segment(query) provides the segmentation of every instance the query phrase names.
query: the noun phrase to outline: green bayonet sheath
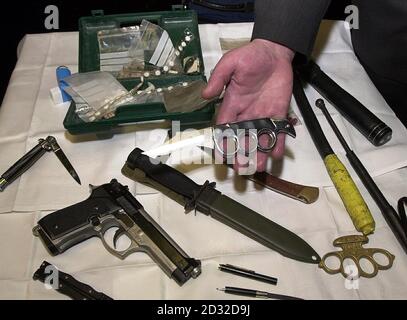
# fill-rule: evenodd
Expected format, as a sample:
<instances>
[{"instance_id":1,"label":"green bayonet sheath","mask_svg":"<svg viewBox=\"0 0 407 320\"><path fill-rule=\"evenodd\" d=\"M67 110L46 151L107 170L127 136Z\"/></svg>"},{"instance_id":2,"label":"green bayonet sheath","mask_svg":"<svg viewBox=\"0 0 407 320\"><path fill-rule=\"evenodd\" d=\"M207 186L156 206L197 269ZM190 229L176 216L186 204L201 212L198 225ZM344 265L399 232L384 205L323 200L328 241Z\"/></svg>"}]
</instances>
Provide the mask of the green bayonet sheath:
<instances>
[{"instance_id":1,"label":"green bayonet sheath","mask_svg":"<svg viewBox=\"0 0 407 320\"><path fill-rule=\"evenodd\" d=\"M123 169L123 174L129 178L150 186L162 192L182 205L184 205L187 211L197 210L223 223L271 249L276 251L289 258L306 263L318 264L321 259L314 249L306 242L295 234L254 211L237 202L216 190L214 184L206 183L202 186L197 184L180 172L164 164L154 164L158 162L146 156L142 155L143 151L139 149L135 149L132 153Z\"/></svg>"},{"instance_id":2,"label":"green bayonet sheath","mask_svg":"<svg viewBox=\"0 0 407 320\"><path fill-rule=\"evenodd\" d=\"M283 227L228 197L219 193L217 197L210 206L210 216L215 219L242 233L265 246L270 248L289 258L308 263L316 263L319 259L318 255L311 246L298 236Z\"/></svg>"}]
</instances>

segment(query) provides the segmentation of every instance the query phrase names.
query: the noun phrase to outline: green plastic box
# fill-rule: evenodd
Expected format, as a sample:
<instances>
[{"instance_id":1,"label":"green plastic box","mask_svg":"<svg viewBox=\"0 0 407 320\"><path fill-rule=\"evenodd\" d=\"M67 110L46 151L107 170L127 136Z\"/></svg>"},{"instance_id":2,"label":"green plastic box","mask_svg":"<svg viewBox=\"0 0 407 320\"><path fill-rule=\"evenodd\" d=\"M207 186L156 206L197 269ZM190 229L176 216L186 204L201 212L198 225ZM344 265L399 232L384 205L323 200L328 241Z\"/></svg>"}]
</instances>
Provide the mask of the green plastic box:
<instances>
[{"instance_id":1,"label":"green plastic box","mask_svg":"<svg viewBox=\"0 0 407 320\"><path fill-rule=\"evenodd\" d=\"M187 28L194 33L195 39L186 49L185 56L199 56L201 62L200 73L192 75L167 75L155 78L149 78L149 81L158 87L163 86L169 86L176 83L202 79L206 81L204 73L204 66L200 42L197 15L194 11L184 10L173 10L175 11L154 12L116 15L104 15L103 11L93 11L91 17L84 17L79 20L79 69L80 73L100 70L99 48L97 38L98 31L130 26L139 25L143 19L159 25L169 33L171 39L175 45L180 42ZM163 103L132 105L118 108L115 117L107 120L101 120L90 123L85 123L75 114L75 104L72 103L64 120L64 126L70 134L75 135L94 133L110 133L116 127L131 124L161 120L179 120L183 128L205 126L212 121L215 109L214 102L203 109L188 113L167 113ZM130 90L140 83L140 78L120 80L126 89Z\"/></svg>"}]
</instances>

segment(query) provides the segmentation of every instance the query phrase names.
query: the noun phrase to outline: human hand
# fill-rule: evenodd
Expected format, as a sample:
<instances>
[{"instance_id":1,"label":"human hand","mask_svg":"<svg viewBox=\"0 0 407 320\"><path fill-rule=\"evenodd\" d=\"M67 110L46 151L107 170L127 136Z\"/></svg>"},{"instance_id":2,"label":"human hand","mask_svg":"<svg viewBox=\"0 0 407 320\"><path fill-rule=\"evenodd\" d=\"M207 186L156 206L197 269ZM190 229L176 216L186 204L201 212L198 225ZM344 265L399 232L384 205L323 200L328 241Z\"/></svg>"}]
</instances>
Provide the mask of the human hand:
<instances>
[{"instance_id":1,"label":"human hand","mask_svg":"<svg viewBox=\"0 0 407 320\"><path fill-rule=\"evenodd\" d=\"M220 124L264 118L285 119L287 115L292 93L293 78L292 63L295 54L291 49L270 41L261 39L255 39L248 45L231 51L222 58L216 67L208 83L202 94L203 98L210 99L220 95L226 87L223 103L216 122ZM280 159L284 155L285 143L285 135L279 135L277 143L271 154L273 158ZM260 152L257 155L257 171L265 171L268 155ZM235 169L239 168L238 164Z\"/></svg>"}]
</instances>

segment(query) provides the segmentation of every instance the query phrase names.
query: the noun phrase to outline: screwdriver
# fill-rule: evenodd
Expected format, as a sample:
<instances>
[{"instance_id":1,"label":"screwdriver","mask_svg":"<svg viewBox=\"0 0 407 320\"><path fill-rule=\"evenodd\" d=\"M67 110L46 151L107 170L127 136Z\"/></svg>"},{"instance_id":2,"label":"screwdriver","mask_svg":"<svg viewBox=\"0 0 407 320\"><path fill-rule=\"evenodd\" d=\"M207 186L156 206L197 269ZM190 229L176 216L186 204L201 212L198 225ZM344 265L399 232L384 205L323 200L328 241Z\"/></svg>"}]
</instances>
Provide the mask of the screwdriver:
<instances>
[{"instance_id":1,"label":"screwdriver","mask_svg":"<svg viewBox=\"0 0 407 320\"><path fill-rule=\"evenodd\" d=\"M303 116L303 119L314 142L323 160L327 170L350 216L357 231L362 232L365 236L373 233L375 229L375 222L370 211L361 194L346 168L334 152L326 138L315 114L305 94L300 76L294 72L294 82L293 93L298 106Z\"/></svg>"},{"instance_id":2,"label":"screwdriver","mask_svg":"<svg viewBox=\"0 0 407 320\"><path fill-rule=\"evenodd\" d=\"M337 137L346 152L346 156L373 199L381 211L385 219L388 224L404 250L407 254L407 228L405 215L402 215L403 210L400 210L400 216L387 200L374 181L371 176L355 153L349 146L333 120L326 107L325 102L321 99L316 101L316 106L322 111Z\"/></svg>"}]
</instances>

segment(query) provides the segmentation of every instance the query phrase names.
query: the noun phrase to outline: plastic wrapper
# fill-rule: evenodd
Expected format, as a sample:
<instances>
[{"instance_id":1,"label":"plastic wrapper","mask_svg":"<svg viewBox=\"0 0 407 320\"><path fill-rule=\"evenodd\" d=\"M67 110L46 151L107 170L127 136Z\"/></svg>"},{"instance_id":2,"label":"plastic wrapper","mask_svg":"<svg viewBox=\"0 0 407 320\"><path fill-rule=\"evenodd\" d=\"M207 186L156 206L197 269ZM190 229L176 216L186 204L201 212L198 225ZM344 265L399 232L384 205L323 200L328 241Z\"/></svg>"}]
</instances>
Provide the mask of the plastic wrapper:
<instances>
[{"instance_id":1,"label":"plastic wrapper","mask_svg":"<svg viewBox=\"0 0 407 320\"><path fill-rule=\"evenodd\" d=\"M188 46L195 38L192 32L188 29L184 30L184 35L180 42L174 45L170 37L168 32L159 26L144 19L139 26L99 31L98 38L100 57L100 70L109 72L119 79L159 77L166 74L181 74L185 73L189 74L199 72L201 63L198 57L183 57Z\"/></svg>"},{"instance_id":2,"label":"plastic wrapper","mask_svg":"<svg viewBox=\"0 0 407 320\"><path fill-rule=\"evenodd\" d=\"M152 84L143 82L128 92L110 73L104 72L92 72L72 75L64 80L68 86L67 91L72 97L76 104L76 113L84 122L93 122L98 120L111 118L115 116L117 108L128 105L143 105L155 103L163 103L168 113L180 113L196 111L203 108L214 100L206 100L202 98L201 93L207 83L202 80L178 83L167 87L157 88Z\"/></svg>"},{"instance_id":3,"label":"plastic wrapper","mask_svg":"<svg viewBox=\"0 0 407 320\"><path fill-rule=\"evenodd\" d=\"M125 52L128 52L131 47L140 39L140 27L136 26L129 27L116 29L105 30L98 32L99 51L101 55L106 54Z\"/></svg>"},{"instance_id":4,"label":"plastic wrapper","mask_svg":"<svg viewBox=\"0 0 407 320\"><path fill-rule=\"evenodd\" d=\"M108 113L110 112L111 103L121 97L127 96L128 92L110 73L104 72L91 72L89 73L85 73L75 74L64 79L64 81L69 87L65 89L75 102L77 106L77 114L84 122L92 122L102 118Z\"/></svg>"},{"instance_id":5,"label":"plastic wrapper","mask_svg":"<svg viewBox=\"0 0 407 320\"><path fill-rule=\"evenodd\" d=\"M160 103L164 103L162 95L160 94L159 93L154 85L150 83L143 83L138 87L132 90L133 100L131 104L145 104Z\"/></svg>"},{"instance_id":6,"label":"plastic wrapper","mask_svg":"<svg viewBox=\"0 0 407 320\"><path fill-rule=\"evenodd\" d=\"M162 28L161 27L146 20L143 20L140 26L141 37L140 41L134 42L134 46L129 50L130 56L133 60L140 60L140 53L143 52L142 60L147 64L160 68L162 73L168 72L171 70L182 71L182 67L180 58L183 47L180 50L174 47L174 45L167 31Z\"/></svg>"},{"instance_id":7,"label":"plastic wrapper","mask_svg":"<svg viewBox=\"0 0 407 320\"><path fill-rule=\"evenodd\" d=\"M156 103L163 103L163 97L156 89L153 84L142 82L130 91L126 90L110 73L102 72L93 72L89 73L76 74L66 79L67 86L67 91L72 97L76 105L76 113L84 122L94 122L103 119L113 118L116 114L116 110L120 107L128 105L142 105Z\"/></svg>"},{"instance_id":8,"label":"plastic wrapper","mask_svg":"<svg viewBox=\"0 0 407 320\"><path fill-rule=\"evenodd\" d=\"M95 121L101 119L101 118L108 119L112 118L116 116L116 112L119 107L130 106L145 105L155 103L163 103L162 96L156 92L154 85L150 83L146 85L145 83L141 83L128 92L119 96L115 97L106 103L103 107L103 113L97 115ZM142 89L143 87L147 87L143 90Z\"/></svg>"},{"instance_id":9,"label":"plastic wrapper","mask_svg":"<svg viewBox=\"0 0 407 320\"><path fill-rule=\"evenodd\" d=\"M168 87L162 90L161 92L163 99L167 112L174 113L182 112L180 113L190 112L202 109L214 100L207 100L202 98L202 90L206 87L207 83L202 80L196 80L198 81L186 82L177 84L177 85Z\"/></svg>"},{"instance_id":10,"label":"plastic wrapper","mask_svg":"<svg viewBox=\"0 0 407 320\"><path fill-rule=\"evenodd\" d=\"M118 72L117 77L118 79L137 78L141 78L158 77L162 75L163 73L162 69L153 65L147 64L138 60L133 60L132 62L124 66L120 72Z\"/></svg>"},{"instance_id":11,"label":"plastic wrapper","mask_svg":"<svg viewBox=\"0 0 407 320\"><path fill-rule=\"evenodd\" d=\"M100 70L110 72L115 75L123 69L123 67L135 59L139 61L143 61L143 51L137 52L136 50L132 50L132 57L130 57L129 49L141 40L140 26L137 26L128 27L115 29L105 30L98 32L98 39L100 58Z\"/></svg>"},{"instance_id":12,"label":"plastic wrapper","mask_svg":"<svg viewBox=\"0 0 407 320\"><path fill-rule=\"evenodd\" d=\"M175 49L167 31L162 28L161 27L146 20L143 20L140 26L141 37L140 41L134 42L134 46L130 50L130 55L133 59L137 59L140 57L139 53L143 51L143 61L152 65L162 68L176 63L176 58Z\"/></svg>"}]
</instances>

